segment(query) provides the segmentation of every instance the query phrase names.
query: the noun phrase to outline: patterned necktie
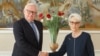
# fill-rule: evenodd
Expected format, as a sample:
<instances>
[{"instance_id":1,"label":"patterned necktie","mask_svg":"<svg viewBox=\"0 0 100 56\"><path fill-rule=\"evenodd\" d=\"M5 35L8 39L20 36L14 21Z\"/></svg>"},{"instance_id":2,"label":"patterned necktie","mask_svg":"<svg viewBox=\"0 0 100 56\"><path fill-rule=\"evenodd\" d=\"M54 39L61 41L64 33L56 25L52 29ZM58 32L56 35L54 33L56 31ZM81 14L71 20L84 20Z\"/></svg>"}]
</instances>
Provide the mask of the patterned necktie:
<instances>
[{"instance_id":1,"label":"patterned necktie","mask_svg":"<svg viewBox=\"0 0 100 56\"><path fill-rule=\"evenodd\" d=\"M39 33L37 28L35 24L36 23L31 22L31 26L33 30L35 33L36 37L39 43Z\"/></svg>"}]
</instances>

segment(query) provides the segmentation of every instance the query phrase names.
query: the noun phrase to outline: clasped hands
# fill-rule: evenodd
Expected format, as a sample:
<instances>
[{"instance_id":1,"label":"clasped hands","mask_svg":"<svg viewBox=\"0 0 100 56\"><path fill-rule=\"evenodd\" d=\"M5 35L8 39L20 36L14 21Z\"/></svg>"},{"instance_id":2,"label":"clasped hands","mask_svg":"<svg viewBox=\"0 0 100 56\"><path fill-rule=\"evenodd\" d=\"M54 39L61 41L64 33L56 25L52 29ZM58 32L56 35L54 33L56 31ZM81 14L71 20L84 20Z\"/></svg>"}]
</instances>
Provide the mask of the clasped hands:
<instances>
[{"instance_id":1,"label":"clasped hands","mask_svg":"<svg viewBox=\"0 0 100 56\"><path fill-rule=\"evenodd\" d=\"M49 56L47 52L42 52L40 51L38 56Z\"/></svg>"}]
</instances>

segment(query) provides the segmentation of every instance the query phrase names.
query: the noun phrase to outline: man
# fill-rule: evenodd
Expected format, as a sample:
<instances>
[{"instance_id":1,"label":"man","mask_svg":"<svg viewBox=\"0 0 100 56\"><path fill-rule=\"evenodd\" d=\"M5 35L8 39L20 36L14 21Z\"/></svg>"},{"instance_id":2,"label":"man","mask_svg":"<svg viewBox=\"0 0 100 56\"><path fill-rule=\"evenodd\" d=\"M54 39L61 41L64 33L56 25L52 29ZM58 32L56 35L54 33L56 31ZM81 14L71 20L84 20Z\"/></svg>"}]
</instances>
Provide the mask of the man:
<instances>
[{"instance_id":1,"label":"man","mask_svg":"<svg viewBox=\"0 0 100 56\"><path fill-rule=\"evenodd\" d=\"M21 20L15 22L13 26L13 29L15 40L14 48L12 56L36 56L40 55L40 53L44 54L41 52L42 48L42 41L43 37L42 39L43 30L43 26L41 22L35 20L37 15L37 8L36 4L32 3L28 3L28 5L27 3L23 11L24 13L24 17L26 17L21 19Z\"/></svg>"}]
</instances>

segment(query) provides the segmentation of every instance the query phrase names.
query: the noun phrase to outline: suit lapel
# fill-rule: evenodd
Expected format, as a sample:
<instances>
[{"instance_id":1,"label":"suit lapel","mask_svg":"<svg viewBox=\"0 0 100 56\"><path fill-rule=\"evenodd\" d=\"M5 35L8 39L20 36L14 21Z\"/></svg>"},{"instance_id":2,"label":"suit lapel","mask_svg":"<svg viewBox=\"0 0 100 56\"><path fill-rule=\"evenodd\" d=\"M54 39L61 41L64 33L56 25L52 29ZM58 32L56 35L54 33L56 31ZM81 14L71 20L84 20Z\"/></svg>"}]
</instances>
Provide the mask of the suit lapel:
<instances>
[{"instance_id":1,"label":"suit lapel","mask_svg":"<svg viewBox=\"0 0 100 56\"><path fill-rule=\"evenodd\" d=\"M38 22L34 20L34 21L39 33L39 43L41 40L41 36L40 38L41 35L41 31L40 33L41 30Z\"/></svg>"},{"instance_id":2,"label":"suit lapel","mask_svg":"<svg viewBox=\"0 0 100 56\"><path fill-rule=\"evenodd\" d=\"M38 22L37 22L34 20L36 26L38 30L40 36L40 30Z\"/></svg>"},{"instance_id":3,"label":"suit lapel","mask_svg":"<svg viewBox=\"0 0 100 56\"><path fill-rule=\"evenodd\" d=\"M37 41L35 33L29 23L24 19L24 27L28 29L25 30L29 30L28 31L33 37L30 39L35 39L38 45L38 41ZM37 28L38 28L38 27L37 26ZM40 34L40 33L39 32L39 34Z\"/></svg>"}]
</instances>

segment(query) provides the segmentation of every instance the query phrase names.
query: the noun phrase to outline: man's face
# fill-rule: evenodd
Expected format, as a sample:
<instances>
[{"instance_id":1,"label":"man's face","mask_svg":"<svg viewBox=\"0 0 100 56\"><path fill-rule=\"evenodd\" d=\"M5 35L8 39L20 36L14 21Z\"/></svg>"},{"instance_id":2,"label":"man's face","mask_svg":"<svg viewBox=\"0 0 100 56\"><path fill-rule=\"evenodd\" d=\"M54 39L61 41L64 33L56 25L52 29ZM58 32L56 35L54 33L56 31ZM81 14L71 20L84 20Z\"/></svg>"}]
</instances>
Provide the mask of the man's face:
<instances>
[{"instance_id":1,"label":"man's face","mask_svg":"<svg viewBox=\"0 0 100 56\"><path fill-rule=\"evenodd\" d=\"M26 8L24 10L24 15L26 20L31 21L32 21L36 18L37 14L37 10L36 6L32 5L30 5L26 6Z\"/></svg>"}]
</instances>

